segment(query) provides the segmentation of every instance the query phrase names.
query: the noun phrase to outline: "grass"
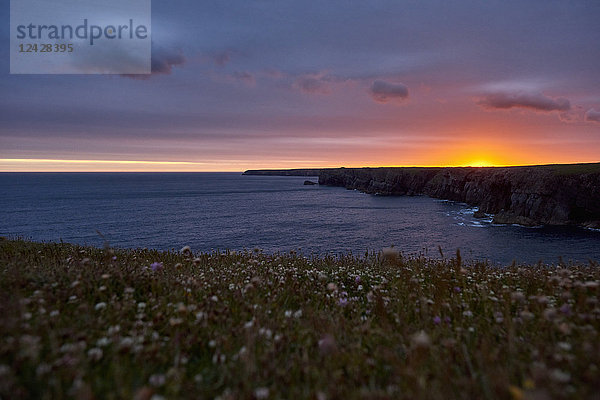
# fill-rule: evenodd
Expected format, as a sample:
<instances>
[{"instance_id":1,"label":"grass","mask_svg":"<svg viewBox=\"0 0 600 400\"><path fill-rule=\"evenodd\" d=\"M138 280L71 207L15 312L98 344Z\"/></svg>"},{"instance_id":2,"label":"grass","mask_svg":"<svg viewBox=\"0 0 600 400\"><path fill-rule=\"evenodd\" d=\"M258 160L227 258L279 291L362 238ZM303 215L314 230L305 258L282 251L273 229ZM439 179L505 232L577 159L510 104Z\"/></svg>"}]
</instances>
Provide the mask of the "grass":
<instances>
[{"instance_id":1,"label":"grass","mask_svg":"<svg viewBox=\"0 0 600 400\"><path fill-rule=\"evenodd\" d=\"M6 240L0 241L0 398L150 399L173 398L267 399L398 399L497 399L595 398L600 390L600 307L598 303L600 272L598 264L559 266L515 266L495 268L480 264L464 265L459 256L442 261L398 256L393 251L364 258L340 257L307 258L296 254L266 255L259 251L200 254L146 250L116 250Z\"/></svg>"},{"instance_id":2,"label":"grass","mask_svg":"<svg viewBox=\"0 0 600 400\"><path fill-rule=\"evenodd\" d=\"M558 175L570 175L589 174L600 173L600 163L584 163L580 164L562 164L542 166L544 168L552 170Z\"/></svg>"}]
</instances>

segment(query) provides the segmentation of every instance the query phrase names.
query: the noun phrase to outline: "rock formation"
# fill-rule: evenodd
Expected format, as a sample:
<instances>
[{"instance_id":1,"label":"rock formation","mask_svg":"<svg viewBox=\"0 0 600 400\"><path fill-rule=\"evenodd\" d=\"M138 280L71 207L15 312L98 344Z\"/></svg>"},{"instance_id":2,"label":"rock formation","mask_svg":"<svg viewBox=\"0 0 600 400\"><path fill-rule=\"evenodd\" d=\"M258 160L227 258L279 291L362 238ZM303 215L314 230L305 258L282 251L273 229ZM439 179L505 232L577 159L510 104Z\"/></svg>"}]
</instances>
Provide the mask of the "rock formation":
<instances>
[{"instance_id":1,"label":"rock formation","mask_svg":"<svg viewBox=\"0 0 600 400\"><path fill-rule=\"evenodd\" d=\"M436 198L458 201L477 206L482 213L494 214L494 222L510 224L515 223L528 226L544 224L553 225L576 224L589 227L600 227L600 164L585 164L479 168L469 167L425 168L353 168L323 169L319 175L319 185L339 186L377 195L426 195Z\"/></svg>"}]
</instances>

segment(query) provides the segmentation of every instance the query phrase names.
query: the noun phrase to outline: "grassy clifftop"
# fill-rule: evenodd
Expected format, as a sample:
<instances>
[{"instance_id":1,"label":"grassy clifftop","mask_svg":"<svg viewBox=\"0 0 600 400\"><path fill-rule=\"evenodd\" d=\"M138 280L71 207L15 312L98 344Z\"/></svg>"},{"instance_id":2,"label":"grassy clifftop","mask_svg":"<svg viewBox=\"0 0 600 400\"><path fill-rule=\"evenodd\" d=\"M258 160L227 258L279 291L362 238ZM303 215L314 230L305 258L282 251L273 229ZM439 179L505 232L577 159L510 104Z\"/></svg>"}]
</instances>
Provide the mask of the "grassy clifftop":
<instances>
[{"instance_id":1,"label":"grassy clifftop","mask_svg":"<svg viewBox=\"0 0 600 400\"><path fill-rule=\"evenodd\" d=\"M154 395L170 398L305 398L309 399L370 398L444 399L451 398L592 398L600 389L600 307L600 269L598 265L488 267L482 264L464 265L458 256L442 261L403 257L389 248L383 255L357 259L346 257L307 258L294 254L266 255L259 252L198 254L144 250L114 250L0 240L0 397L5 398L123 398L149 399Z\"/></svg>"}]
</instances>

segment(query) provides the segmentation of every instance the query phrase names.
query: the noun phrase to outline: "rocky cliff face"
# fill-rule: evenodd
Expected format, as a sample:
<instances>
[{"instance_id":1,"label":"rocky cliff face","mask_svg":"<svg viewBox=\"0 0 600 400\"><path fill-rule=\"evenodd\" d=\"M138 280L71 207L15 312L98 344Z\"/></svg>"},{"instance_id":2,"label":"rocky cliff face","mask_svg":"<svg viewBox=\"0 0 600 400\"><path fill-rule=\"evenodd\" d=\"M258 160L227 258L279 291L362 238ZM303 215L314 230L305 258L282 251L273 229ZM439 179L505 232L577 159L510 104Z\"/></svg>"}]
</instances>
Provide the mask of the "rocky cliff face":
<instances>
[{"instance_id":1,"label":"rocky cliff face","mask_svg":"<svg viewBox=\"0 0 600 400\"><path fill-rule=\"evenodd\" d=\"M437 198L463 202L477 206L482 212L494 214L494 223L516 223L524 225L537 225L542 224L557 225L574 224L600 228L600 164L577 164L570 165L515 167L472 168L468 167L444 168L346 168L321 170L318 183L322 185L339 186L372 194L389 195L426 195Z\"/></svg>"}]
</instances>

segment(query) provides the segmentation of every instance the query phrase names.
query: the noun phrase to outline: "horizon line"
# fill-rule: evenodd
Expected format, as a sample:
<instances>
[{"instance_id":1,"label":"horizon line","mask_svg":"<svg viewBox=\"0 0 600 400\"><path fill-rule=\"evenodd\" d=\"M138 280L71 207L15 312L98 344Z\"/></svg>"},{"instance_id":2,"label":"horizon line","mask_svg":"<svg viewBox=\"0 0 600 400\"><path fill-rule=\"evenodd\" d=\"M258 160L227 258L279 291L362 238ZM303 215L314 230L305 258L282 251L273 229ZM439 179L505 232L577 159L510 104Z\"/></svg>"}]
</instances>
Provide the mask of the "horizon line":
<instances>
[{"instance_id":1,"label":"horizon line","mask_svg":"<svg viewBox=\"0 0 600 400\"><path fill-rule=\"evenodd\" d=\"M0 159L0 173L45 173L162 173L180 173L223 172L240 173L250 170L287 170L310 169L363 168L462 168L466 167L479 168L492 168L561 165L592 164L600 163L600 161L582 161L565 163L515 164L496 164L480 161L458 164L432 165L399 164L391 165L365 165L355 166L351 163L343 166L326 165L307 167L289 166L279 166L279 163L263 166L267 163L254 167L240 160L231 161L230 165L227 159L220 162L167 161L121 160L44 159L28 159L20 158L11 159ZM83 165L99 165L130 166L139 166L139 168L111 169L86 169ZM55 164L54 168L37 168L31 165L22 164L37 164L41 166L45 164ZM72 169L60 164L82 164ZM193 169L200 166L210 167L206 169ZM291 164L302 162L284 161ZM228 169L226 165L236 166ZM193 167L187 170L185 167ZM175 167L164 169L164 167ZM211 164L215 168L210 168Z\"/></svg>"}]
</instances>

